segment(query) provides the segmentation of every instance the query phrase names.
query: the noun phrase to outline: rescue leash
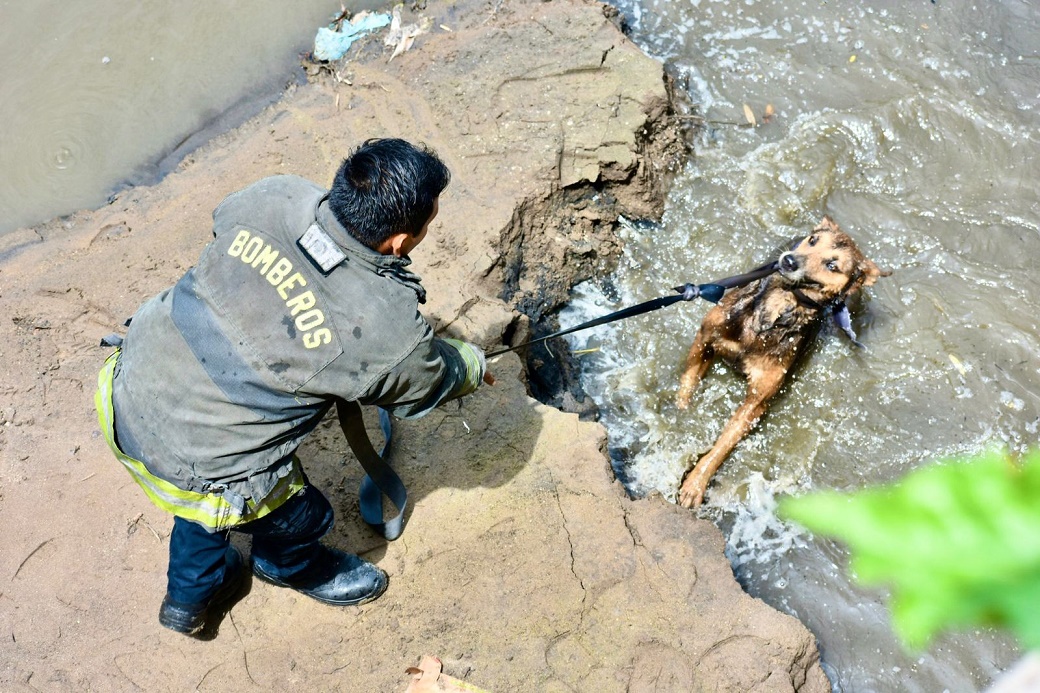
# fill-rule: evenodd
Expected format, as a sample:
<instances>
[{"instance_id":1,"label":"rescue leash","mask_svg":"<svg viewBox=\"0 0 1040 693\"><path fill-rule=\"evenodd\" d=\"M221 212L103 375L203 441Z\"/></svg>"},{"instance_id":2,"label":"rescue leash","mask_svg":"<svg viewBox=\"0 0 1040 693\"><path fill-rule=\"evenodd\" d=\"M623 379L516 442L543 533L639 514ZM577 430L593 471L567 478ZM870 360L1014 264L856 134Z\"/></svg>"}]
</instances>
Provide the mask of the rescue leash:
<instances>
[{"instance_id":1,"label":"rescue leash","mask_svg":"<svg viewBox=\"0 0 1040 693\"><path fill-rule=\"evenodd\" d=\"M407 493L404 483L388 463L388 454L392 433L391 418L384 409L379 408L379 419L385 442L381 449L377 452L367 434L360 406L357 402L336 398L336 405L340 426L354 454L366 473L359 490L359 505L363 520L390 541L400 537L404 527L404 516L407 505ZM487 354L492 357L574 332L653 311L681 301L691 301L699 297L716 304L728 289L745 285L769 275L778 269L778 262L773 261L745 273L698 285L689 283L672 289L675 293L638 304L564 330L512 347ZM393 518L383 521L383 495L389 499L397 511Z\"/></svg>"},{"instance_id":2,"label":"rescue leash","mask_svg":"<svg viewBox=\"0 0 1040 693\"><path fill-rule=\"evenodd\" d=\"M745 273L724 278L708 283L696 285L689 283L672 289L676 293L654 299L616 311L606 315L557 332L514 346L486 354L487 359L558 337L597 326L651 312L682 301L691 301L698 297L717 304L727 289L743 286L772 274L780 267L777 261L772 261Z\"/></svg>"},{"instance_id":3,"label":"rescue leash","mask_svg":"<svg viewBox=\"0 0 1040 693\"><path fill-rule=\"evenodd\" d=\"M391 542L403 533L407 496L406 486L387 461L392 434L392 424L388 412L379 407L379 418L384 440L382 448L377 452L367 434L360 406L357 402L336 398L336 404L339 424L354 454L366 473L359 490L359 506L363 520ZM775 272L779 265L774 261L742 274L724 278L710 283L695 285L689 283L673 289L676 293L632 306L564 330L512 347L487 354L492 357L581 330L653 311L681 301L691 301L698 297L717 304L727 289L745 285ZM384 521L383 507L383 496L389 499L396 509L396 515Z\"/></svg>"}]
</instances>

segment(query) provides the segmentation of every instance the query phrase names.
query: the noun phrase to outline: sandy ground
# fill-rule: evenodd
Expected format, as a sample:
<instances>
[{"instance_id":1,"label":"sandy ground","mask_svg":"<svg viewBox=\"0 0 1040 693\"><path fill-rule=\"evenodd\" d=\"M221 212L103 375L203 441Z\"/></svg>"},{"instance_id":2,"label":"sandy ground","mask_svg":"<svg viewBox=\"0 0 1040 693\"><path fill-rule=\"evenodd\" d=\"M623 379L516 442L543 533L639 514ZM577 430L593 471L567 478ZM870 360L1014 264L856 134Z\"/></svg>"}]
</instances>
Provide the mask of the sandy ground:
<instances>
[{"instance_id":1,"label":"sandy ground","mask_svg":"<svg viewBox=\"0 0 1040 693\"><path fill-rule=\"evenodd\" d=\"M603 428L529 398L524 364L511 354L491 365L499 383L416 422L398 425L392 456L413 495L405 536L388 544L359 522L356 498L359 471L333 421L326 421L300 450L309 474L336 506L338 522L328 541L376 562L391 575L389 592L368 606L336 609L255 580L200 641L159 627L171 519L150 505L101 440L92 403L96 374L107 352L96 345L149 297L176 281L210 238L210 212L225 195L269 174L292 173L326 184L348 148L369 137L393 135L426 142L440 153L454 173L429 238L414 256L431 296L425 313L439 331L490 346L526 336L529 316L551 312L575 281L610 267L620 248L613 231L617 216L659 216L670 170L685 157L660 66L623 37L602 5L576 0L429 3L429 27L408 52L388 63L389 51L374 39L355 57L324 69L251 121L202 147L157 187L126 190L109 205L0 238L0 405L0 690L404 690L411 678L404 671L427 653L441 657L448 673L492 691L828 691L813 638L800 624L741 592L722 553L723 539L713 525L659 499L630 501L610 474Z\"/></svg>"}]
</instances>

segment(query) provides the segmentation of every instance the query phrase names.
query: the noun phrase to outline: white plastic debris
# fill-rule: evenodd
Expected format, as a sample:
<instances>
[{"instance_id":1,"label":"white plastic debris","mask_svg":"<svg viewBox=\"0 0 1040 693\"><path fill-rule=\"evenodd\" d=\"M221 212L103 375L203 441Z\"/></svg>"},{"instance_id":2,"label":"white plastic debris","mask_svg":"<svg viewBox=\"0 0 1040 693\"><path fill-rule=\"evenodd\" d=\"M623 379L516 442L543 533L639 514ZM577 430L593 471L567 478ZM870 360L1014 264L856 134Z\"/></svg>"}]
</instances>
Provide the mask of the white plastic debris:
<instances>
[{"instance_id":1,"label":"white plastic debris","mask_svg":"<svg viewBox=\"0 0 1040 693\"><path fill-rule=\"evenodd\" d=\"M337 31L326 27L319 28L315 37L313 55L316 60L327 61L338 60L348 51L354 41L366 33L371 32L386 26L391 23L390 15L383 13L372 13L367 11L359 13Z\"/></svg>"},{"instance_id":2,"label":"white plastic debris","mask_svg":"<svg viewBox=\"0 0 1040 693\"><path fill-rule=\"evenodd\" d=\"M385 45L395 46L394 50L388 61L392 61L396 57L411 48L415 38L421 34L427 32L432 21L425 17L422 24L412 24L401 26L401 5L396 5L393 10L393 17L390 30L384 40Z\"/></svg>"}]
</instances>

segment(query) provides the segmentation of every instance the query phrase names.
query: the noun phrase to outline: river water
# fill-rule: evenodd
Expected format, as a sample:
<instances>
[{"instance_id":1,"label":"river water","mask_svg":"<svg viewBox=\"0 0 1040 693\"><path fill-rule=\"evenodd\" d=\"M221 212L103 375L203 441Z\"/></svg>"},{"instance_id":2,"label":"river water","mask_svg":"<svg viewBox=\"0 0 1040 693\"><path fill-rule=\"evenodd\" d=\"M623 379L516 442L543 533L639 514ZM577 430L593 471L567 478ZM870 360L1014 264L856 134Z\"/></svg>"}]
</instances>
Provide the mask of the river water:
<instances>
[{"instance_id":1,"label":"river water","mask_svg":"<svg viewBox=\"0 0 1040 693\"><path fill-rule=\"evenodd\" d=\"M295 2L249 2L245 0L157 2L130 0L31 0L0 0L0 233L84 208L99 207L113 190L125 184L154 182L207 135L188 139L203 129L213 134L254 113L262 97L278 95L299 66L298 53L309 49L316 30L340 10L340 0L303 0Z\"/></svg>"},{"instance_id":2,"label":"river water","mask_svg":"<svg viewBox=\"0 0 1040 693\"><path fill-rule=\"evenodd\" d=\"M797 616L815 632L836 691L973 691L981 688L1018 656L1008 638L988 631L943 636L927 653L905 654L890 634L882 594L849 584L842 547L809 536L775 519L775 497L816 488L853 489L894 478L938 458L1000 445L1020 451L1038 438L1040 213L1034 189L1040 174L1036 143L1040 129L1040 7L1024 0L919 0L827 3L742 0L618 0L640 45L669 64L708 122L697 137L695 157L676 182L661 226L627 225L627 252L616 276L581 288L565 322L661 295L680 282L706 280L748 269L827 212L848 230L874 260L895 273L874 286L853 317L866 351L854 351L841 334L825 331L756 432L743 442L719 472L704 511L725 529L736 574L750 592ZM223 128L250 111L230 108L281 91L318 27L340 9L339 0L290 3L82 1L0 2L0 232L99 204L121 183L156 181L210 126ZM581 335L575 345L601 348L585 357L585 385L602 407L618 472L635 494L657 490L671 498L686 464L709 446L743 395L743 382L716 365L685 414L673 407L680 364L707 305L690 303ZM745 103L759 121L770 103L777 114L766 124L743 128Z\"/></svg>"},{"instance_id":3,"label":"river water","mask_svg":"<svg viewBox=\"0 0 1040 693\"><path fill-rule=\"evenodd\" d=\"M850 2L620 0L637 43L669 64L706 121L697 138L694 157L675 183L661 225L627 224L625 255L615 277L581 286L561 322L566 325L669 292L669 287L735 274L763 262L787 239L803 233L829 213L890 276L879 280L852 315L865 350L855 350L839 331L827 329L792 376L758 429L738 447L717 475L704 512L729 534L728 554L747 591L800 618L816 635L835 691L972 691L982 689L1019 655L1003 634L976 631L945 635L925 653L905 653L890 631L882 593L850 585L844 549L780 522L773 512L778 495L823 488L850 490L898 478L911 469L945 457L997 447L1019 451L1036 444L1040 403L1040 211L1036 189L1040 174L1040 5L1022 0ZM713 366L686 413L674 407L680 366L708 304L688 303L577 335L573 346L600 350L583 356L585 386L601 407L618 473L634 495L657 491L673 499L684 469L709 448L744 394L744 382L722 365ZM744 127L746 103L759 127ZM761 123L770 103L776 115Z\"/></svg>"}]
</instances>

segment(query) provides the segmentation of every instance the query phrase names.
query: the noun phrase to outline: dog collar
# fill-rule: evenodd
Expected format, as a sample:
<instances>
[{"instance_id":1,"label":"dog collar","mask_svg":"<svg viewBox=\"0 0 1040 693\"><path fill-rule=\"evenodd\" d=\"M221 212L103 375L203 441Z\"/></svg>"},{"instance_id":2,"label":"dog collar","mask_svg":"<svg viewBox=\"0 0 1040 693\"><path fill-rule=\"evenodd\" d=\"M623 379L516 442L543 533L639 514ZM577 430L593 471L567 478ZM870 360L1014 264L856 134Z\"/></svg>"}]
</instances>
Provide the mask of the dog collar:
<instances>
[{"instance_id":1,"label":"dog collar","mask_svg":"<svg viewBox=\"0 0 1040 693\"><path fill-rule=\"evenodd\" d=\"M844 301L838 301L832 306L834 322L848 337L854 346L861 348L866 348L863 344L857 340L857 336L852 326L850 313L848 308Z\"/></svg>"},{"instance_id":2,"label":"dog collar","mask_svg":"<svg viewBox=\"0 0 1040 693\"><path fill-rule=\"evenodd\" d=\"M827 306L815 300L810 298L802 292L799 288L796 287L791 289L791 291L801 305L816 310L821 310Z\"/></svg>"},{"instance_id":3,"label":"dog collar","mask_svg":"<svg viewBox=\"0 0 1040 693\"><path fill-rule=\"evenodd\" d=\"M799 303L814 310L822 310L829 307L832 312L832 317L835 323L857 348L865 348L863 344L857 340L857 335L852 326L850 312L844 300L840 299L824 304L810 298L798 289L791 289Z\"/></svg>"}]
</instances>

